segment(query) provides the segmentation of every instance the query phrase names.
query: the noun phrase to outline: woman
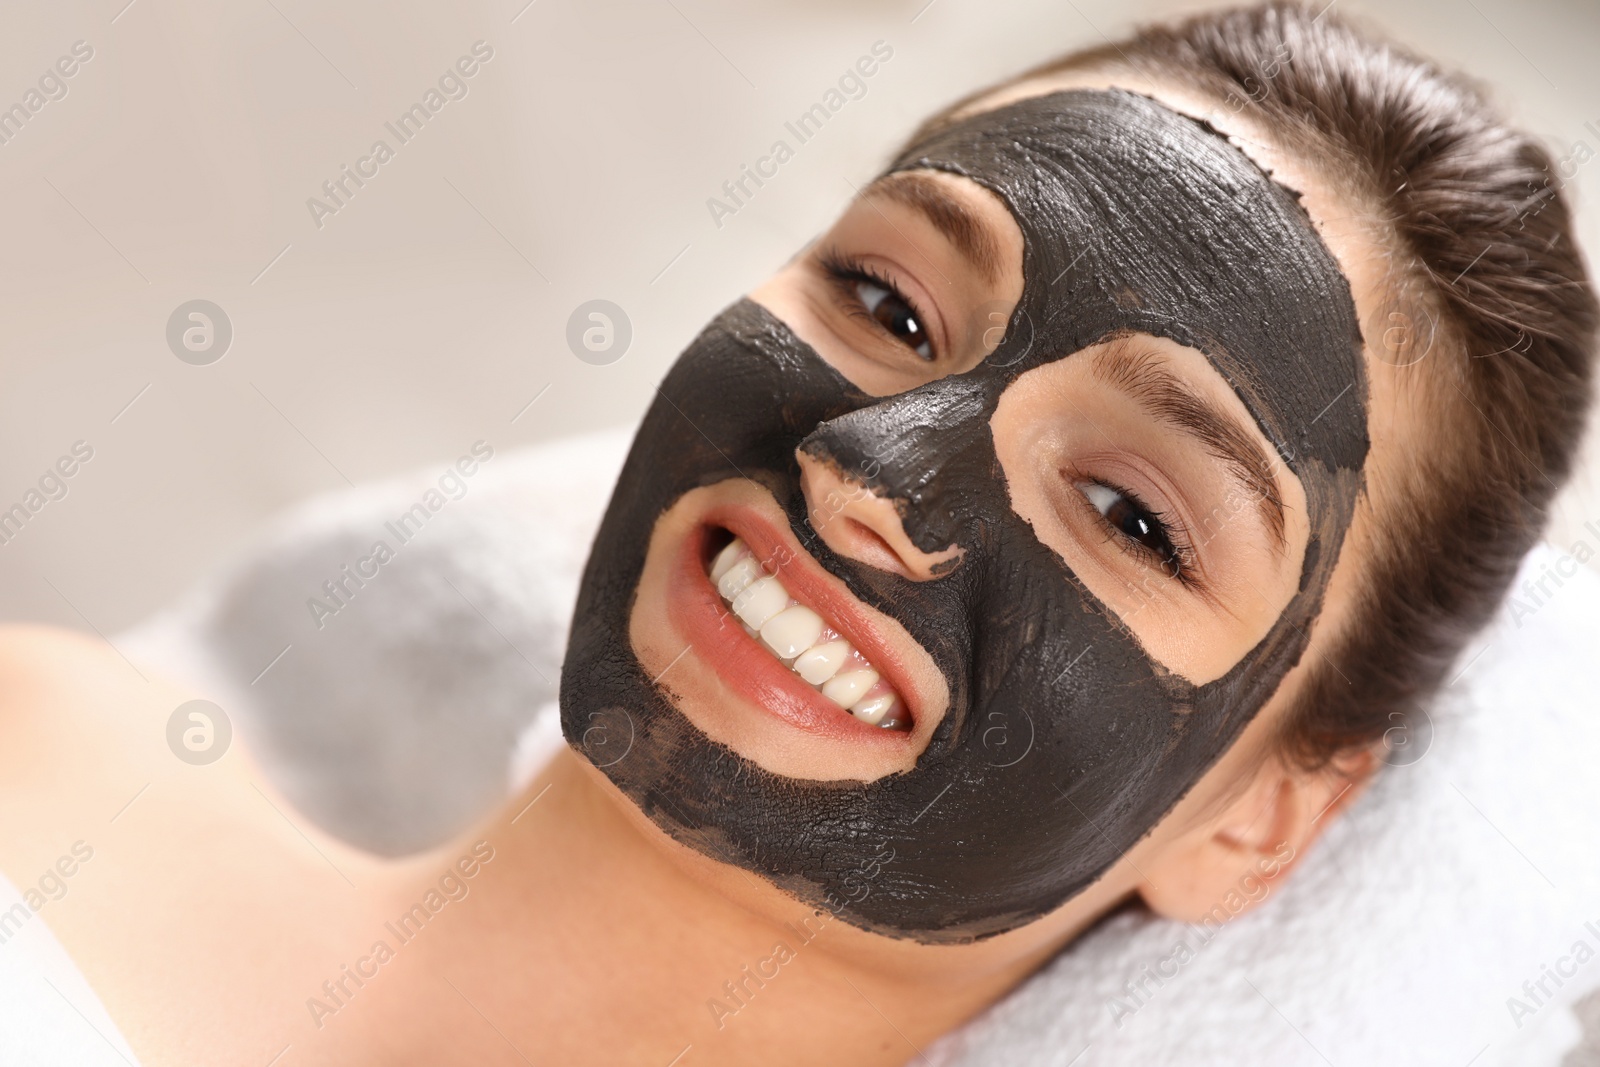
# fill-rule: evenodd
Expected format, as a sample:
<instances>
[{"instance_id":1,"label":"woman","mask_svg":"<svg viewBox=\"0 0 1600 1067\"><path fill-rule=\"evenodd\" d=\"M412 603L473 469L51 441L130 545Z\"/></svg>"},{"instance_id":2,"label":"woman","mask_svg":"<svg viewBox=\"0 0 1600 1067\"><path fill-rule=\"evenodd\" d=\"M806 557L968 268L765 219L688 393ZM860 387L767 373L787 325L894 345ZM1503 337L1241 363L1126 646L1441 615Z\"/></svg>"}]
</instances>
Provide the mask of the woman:
<instances>
[{"instance_id":1,"label":"woman","mask_svg":"<svg viewBox=\"0 0 1600 1067\"><path fill-rule=\"evenodd\" d=\"M673 367L639 433L589 560L562 677L563 753L505 810L449 847L402 862L378 861L321 836L263 790L242 759L198 771L171 761L163 730L184 693L136 678L110 650L62 633L12 629L0 644L2 868L20 884L67 843L89 842L95 873L45 915L145 1062L898 1063L994 1001L1097 919L1132 901L1174 918L1199 919L1245 875L1283 877L1376 768L1386 729L1426 694L1498 601L1569 467L1587 401L1596 309L1545 154L1455 81L1325 15L1276 4L1198 18L1053 63L934 117L826 235L710 325Z\"/></svg>"}]
</instances>

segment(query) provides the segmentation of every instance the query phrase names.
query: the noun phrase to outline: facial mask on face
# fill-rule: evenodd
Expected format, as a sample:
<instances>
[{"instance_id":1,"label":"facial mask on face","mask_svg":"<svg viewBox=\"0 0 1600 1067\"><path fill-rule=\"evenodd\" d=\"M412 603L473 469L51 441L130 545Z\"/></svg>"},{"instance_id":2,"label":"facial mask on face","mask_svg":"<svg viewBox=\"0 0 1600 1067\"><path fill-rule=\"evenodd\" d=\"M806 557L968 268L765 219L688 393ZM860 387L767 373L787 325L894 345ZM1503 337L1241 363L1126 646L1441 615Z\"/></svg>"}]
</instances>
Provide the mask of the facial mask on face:
<instances>
[{"instance_id":1,"label":"facial mask on face","mask_svg":"<svg viewBox=\"0 0 1600 1067\"><path fill-rule=\"evenodd\" d=\"M762 307L743 299L717 317L674 364L635 441L586 569L561 683L564 734L663 830L706 855L747 869L867 930L934 943L988 937L1040 917L1081 891L1159 821L1231 744L1302 655L1358 494L1367 445L1362 343L1348 284L1295 198L1210 127L1133 93L1069 91L1023 101L949 125L909 151L891 169L933 168L971 177L1007 204L1024 234L1024 290L1004 343L977 369L883 399L862 394ZM1002 392L1022 373L1127 331L1163 336L1207 354L1305 487L1311 534L1297 593L1264 639L1220 679L1197 687L1163 669L1012 509L989 426ZM636 660L628 641L630 608L656 519L688 490L744 476L771 490L803 546L866 603L897 619L930 654L949 684L951 706L913 770L868 783L802 781L773 775L705 736L673 708ZM926 552L961 546L960 565L937 579L917 583L834 554L809 527L795 454L799 447L898 502L910 538ZM595 724L625 722L632 745L596 747Z\"/></svg>"}]
</instances>

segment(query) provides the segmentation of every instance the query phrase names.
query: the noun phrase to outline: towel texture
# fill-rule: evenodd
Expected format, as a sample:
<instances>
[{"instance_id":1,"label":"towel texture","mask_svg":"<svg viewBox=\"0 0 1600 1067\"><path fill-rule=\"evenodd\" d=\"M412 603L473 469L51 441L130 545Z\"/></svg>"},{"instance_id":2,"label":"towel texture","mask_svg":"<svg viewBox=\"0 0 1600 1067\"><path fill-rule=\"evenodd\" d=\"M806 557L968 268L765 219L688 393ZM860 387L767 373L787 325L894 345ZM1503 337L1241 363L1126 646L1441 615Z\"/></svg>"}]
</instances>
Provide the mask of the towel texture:
<instances>
[{"instance_id":1,"label":"towel texture","mask_svg":"<svg viewBox=\"0 0 1600 1067\"><path fill-rule=\"evenodd\" d=\"M44 921L12 883L0 873L0 1065L22 1067L138 1067L134 1053L83 976Z\"/></svg>"},{"instance_id":2,"label":"towel texture","mask_svg":"<svg viewBox=\"0 0 1600 1067\"><path fill-rule=\"evenodd\" d=\"M1525 575L1561 572L1540 597L1523 594L1463 656L1455 680L1428 710L1430 727L1396 735L1395 764L1334 824L1293 874L1258 908L1194 928L1129 909L1100 924L983 1016L923 1052L932 1064L1134 1064L1415 1065L1556 1067L1583 1036L1570 1005L1600 983L1600 716L1593 673L1600 662L1600 579L1548 547L1529 557ZM630 436L611 431L493 456L469 477L447 478L445 466L313 500L282 519L257 547L178 605L118 641L133 653L188 679L228 708L280 786L309 817L349 841L398 855L441 840L527 779L560 741L552 704L579 573Z\"/></svg>"}]
</instances>

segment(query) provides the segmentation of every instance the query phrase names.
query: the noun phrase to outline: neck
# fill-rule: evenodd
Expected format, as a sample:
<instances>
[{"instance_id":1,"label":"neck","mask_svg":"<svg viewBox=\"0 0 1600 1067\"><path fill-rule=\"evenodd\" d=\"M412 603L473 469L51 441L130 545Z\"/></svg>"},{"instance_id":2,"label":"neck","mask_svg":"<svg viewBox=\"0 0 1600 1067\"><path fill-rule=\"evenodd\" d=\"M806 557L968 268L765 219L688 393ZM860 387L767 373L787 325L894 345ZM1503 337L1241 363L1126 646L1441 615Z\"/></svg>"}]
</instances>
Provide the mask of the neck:
<instances>
[{"instance_id":1,"label":"neck","mask_svg":"<svg viewBox=\"0 0 1600 1067\"><path fill-rule=\"evenodd\" d=\"M479 873L452 922L426 937L427 973L445 975L473 1012L460 1011L461 1026L485 1032L485 1046L518 1063L505 1046L555 1062L675 1062L690 1048L694 1065L758 1062L897 1064L918 1058L927 1045L998 997L1039 962L969 946L925 946L864 933L827 913L806 908L759 879L692 854L625 810L607 782L565 748L520 797L448 855L465 852L480 838L494 846L494 859Z\"/></svg>"}]
</instances>

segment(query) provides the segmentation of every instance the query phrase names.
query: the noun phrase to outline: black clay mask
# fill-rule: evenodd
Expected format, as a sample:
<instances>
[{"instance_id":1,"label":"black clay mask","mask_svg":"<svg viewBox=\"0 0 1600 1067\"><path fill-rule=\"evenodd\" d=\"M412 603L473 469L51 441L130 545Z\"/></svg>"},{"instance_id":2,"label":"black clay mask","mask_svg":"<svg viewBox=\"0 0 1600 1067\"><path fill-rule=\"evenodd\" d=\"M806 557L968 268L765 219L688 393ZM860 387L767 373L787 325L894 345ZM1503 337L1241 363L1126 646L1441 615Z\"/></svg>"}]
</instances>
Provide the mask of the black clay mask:
<instances>
[{"instance_id":1,"label":"black clay mask","mask_svg":"<svg viewBox=\"0 0 1600 1067\"><path fill-rule=\"evenodd\" d=\"M887 398L862 394L763 307L740 300L710 324L673 366L639 431L586 568L561 684L564 734L664 831L713 858L745 868L867 930L929 942L969 941L1030 922L1080 892L1160 820L1240 734L1302 654L1361 486L1367 435L1361 340L1349 286L1297 200L1211 127L1133 93L1072 91L1033 98L947 126L908 151L891 169L931 168L969 177L1007 204L1024 234L1024 291L1002 345L975 369ZM1022 373L1123 333L1155 334L1202 352L1228 381L1305 489L1311 534L1297 592L1264 638L1220 679L1196 686L1163 669L1012 508L989 425L1002 393ZM629 615L655 522L685 491L742 476L771 490L803 546L860 599L896 619L930 654L948 683L951 706L913 770L867 783L801 781L772 774L703 735L651 681L629 647ZM809 527L795 451L803 449L898 502L908 536L926 552L961 546L960 566L935 580L915 582L834 554ZM626 717L627 749L595 723Z\"/></svg>"}]
</instances>

